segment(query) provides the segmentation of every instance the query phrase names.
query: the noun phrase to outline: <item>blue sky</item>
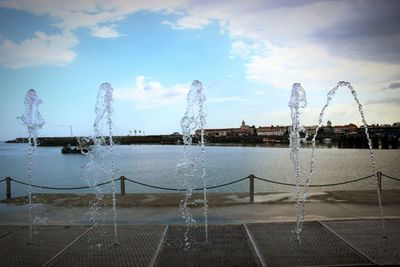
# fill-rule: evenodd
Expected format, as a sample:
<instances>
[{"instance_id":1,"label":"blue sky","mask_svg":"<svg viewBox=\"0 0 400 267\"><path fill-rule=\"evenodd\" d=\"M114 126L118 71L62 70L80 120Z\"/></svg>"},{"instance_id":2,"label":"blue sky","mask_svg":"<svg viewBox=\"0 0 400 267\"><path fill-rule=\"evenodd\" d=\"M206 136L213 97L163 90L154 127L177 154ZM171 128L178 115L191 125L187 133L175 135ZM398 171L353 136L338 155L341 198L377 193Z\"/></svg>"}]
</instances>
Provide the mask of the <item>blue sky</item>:
<instances>
[{"instance_id":1,"label":"blue sky","mask_svg":"<svg viewBox=\"0 0 400 267\"><path fill-rule=\"evenodd\" d=\"M26 135L26 130L16 118L24 112L23 100L27 89L34 88L43 102L39 109L46 123L39 135L44 136L65 136L70 134L69 128L56 125L73 125L74 135L89 135L93 132L94 109L98 87L104 82L110 82L114 89L114 134L124 135L134 130L141 130L149 134L168 134L180 130L179 122L185 111L185 97L194 78L203 82L207 99L207 128L238 127L243 119L250 125L290 124L288 103L292 84L299 81L306 90L308 105L301 115L303 124L316 125L319 113L326 100L326 93L342 79L352 83L365 107L366 118L369 123L392 123L400 121L400 20L397 12L400 8L397 1L189 1L182 0L162 1L119 1L0 0L0 79L2 83L0 91L0 141ZM343 88L337 94L325 118L336 124L361 123L357 108L348 90Z\"/></svg>"}]
</instances>

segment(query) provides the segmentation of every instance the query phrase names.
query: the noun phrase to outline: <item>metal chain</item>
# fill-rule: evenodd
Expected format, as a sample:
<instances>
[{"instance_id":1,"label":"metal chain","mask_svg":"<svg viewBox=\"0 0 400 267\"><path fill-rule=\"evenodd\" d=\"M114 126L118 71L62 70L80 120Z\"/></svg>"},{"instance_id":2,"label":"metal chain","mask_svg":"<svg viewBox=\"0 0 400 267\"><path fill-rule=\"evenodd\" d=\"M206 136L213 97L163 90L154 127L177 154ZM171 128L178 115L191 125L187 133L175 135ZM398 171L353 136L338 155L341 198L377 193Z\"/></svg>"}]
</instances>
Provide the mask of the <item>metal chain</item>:
<instances>
[{"instance_id":1,"label":"metal chain","mask_svg":"<svg viewBox=\"0 0 400 267\"><path fill-rule=\"evenodd\" d=\"M23 185L31 186L37 188L45 189L58 190L73 190L86 189L91 188L108 184L112 182L113 181L109 181L98 184L91 186L72 187L63 187L65 188L57 187L52 187L36 185L27 183L13 179L11 178L10 180ZM120 178L119 178L114 181L120 180Z\"/></svg>"},{"instance_id":2,"label":"metal chain","mask_svg":"<svg viewBox=\"0 0 400 267\"><path fill-rule=\"evenodd\" d=\"M400 179L398 178L397 178L390 176L386 175L382 173L382 176L386 177L390 179L397 180L395 181L400 181Z\"/></svg>"},{"instance_id":3,"label":"metal chain","mask_svg":"<svg viewBox=\"0 0 400 267\"><path fill-rule=\"evenodd\" d=\"M309 185L309 187L321 187L334 186L346 184L355 182L370 178L374 176L375 175L370 175L364 177L348 181L335 183L318 185ZM290 186L296 186L296 184L280 182L266 179L258 177L253 177L256 179L271 183L283 185ZM299 185L303 187L305 186L303 185Z\"/></svg>"},{"instance_id":4,"label":"metal chain","mask_svg":"<svg viewBox=\"0 0 400 267\"><path fill-rule=\"evenodd\" d=\"M188 189L182 188L173 188L163 187L152 185L147 184L133 180L126 178L124 179L127 180L133 183L139 184L140 185L157 189L167 190L172 191L177 191L182 192L180 191L185 191ZM214 186L206 187L206 189L213 189L229 185L240 182L246 179L248 179L248 177L246 177L236 180L223 184ZM204 189L205 188L194 188L193 191L200 191Z\"/></svg>"},{"instance_id":5,"label":"metal chain","mask_svg":"<svg viewBox=\"0 0 400 267\"><path fill-rule=\"evenodd\" d=\"M93 188L99 186L105 185L110 183L113 181L108 181L91 186L69 187L52 187L36 185L27 183L11 178L10 180L23 185L31 186L36 188L56 190L75 190ZM144 186L157 189L172 191L185 191L188 189L180 188L173 188L157 186L144 183L127 178L124 179L127 181ZM342 185L356 182L370 178L375 176L373 175L363 177L359 178L348 181L328 184L321 184L309 185L309 187L324 187ZM239 179L226 183L218 185L206 187L206 189L213 189L222 187L226 186L240 182L249 178L249 176ZM254 178L262 181L271 183L276 184L288 186L296 186L295 184L276 181L271 180L254 176ZM386 175L382 173L382 176L398 181L400 181L400 179ZM194 188L193 191L199 191L205 188ZM0 183L6 181L6 179L1 179ZM119 178L114 181L122 180Z\"/></svg>"}]
</instances>

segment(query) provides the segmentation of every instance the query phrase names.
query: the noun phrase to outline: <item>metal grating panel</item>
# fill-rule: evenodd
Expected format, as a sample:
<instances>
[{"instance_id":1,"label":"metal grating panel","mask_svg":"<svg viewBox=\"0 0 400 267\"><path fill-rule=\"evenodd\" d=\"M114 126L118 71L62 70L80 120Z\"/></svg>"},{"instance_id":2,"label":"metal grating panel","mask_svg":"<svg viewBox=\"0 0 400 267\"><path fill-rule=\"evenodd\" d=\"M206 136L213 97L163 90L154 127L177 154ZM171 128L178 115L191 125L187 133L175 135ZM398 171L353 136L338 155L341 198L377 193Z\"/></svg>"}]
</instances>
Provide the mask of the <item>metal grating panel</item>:
<instances>
[{"instance_id":1,"label":"metal grating panel","mask_svg":"<svg viewBox=\"0 0 400 267\"><path fill-rule=\"evenodd\" d=\"M354 250L330 232L318 222L305 222L301 237L301 243L298 243L291 231L294 230L295 223L277 223L255 224L247 224L250 233L265 263L270 266L316 266L327 265L332 266L337 265L341 266L346 265L369 265L368 261Z\"/></svg>"},{"instance_id":2,"label":"metal grating panel","mask_svg":"<svg viewBox=\"0 0 400 267\"><path fill-rule=\"evenodd\" d=\"M152 260L159 244L164 230L166 226L158 225L151 226L149 225L139 225L125 226L118 226L118 246L113 246L114 240L114 231L113 226L108 226L98 227L90 231L84 236L74 245L58 258L52 262L51 266L140 266L148 266Z\"/></svg>"},{"instance_id":3,"label":"metal grating panel","mask_svg":"<svg viewBox=\"0 0 400 267\"><path fill-rule=\"evenodd\" d=\"M341 221L323 222L323 224L342 238L377 264L400 264L400 224L391 220L385 220L385 227L387 238L383 238L383 234L382 225L380 220L360 220L356 221Z\"/></svg>"},{"instance_id":4,"label":"metal grating panel","mask_svg":"<svg viewBox=\"0 0 400 267\"><path fill-rule=\"evenodd\" d=\"M242 225L209 225L208 231L209 241L207 244L205 241L205 235L204 226L199 226L191 228L189 232L189 239L190 245L187 247L184 246L184 235L186 230L186 226L182 225L180 226L170 226L162 249L157 262L157 266L247 266L259 266L260 264L257 259Z\"/></svg>"},{"instance_id":5,"label":"metal grating panel","mask_svg":"<svg viewBox=\"0 0 400 267\"><path fill-rule=\"evenodd\" d=\"M29 227L26 227L0 239L0 252L1 266L41 266L48 260L55 255L78 236L85 231L86 228L82 227L58 227L44 226L42 227L34 227L33 241L33 245L27 245L29 238Z\"/></svg>"},{"instance_id":6,"label":"metal grating panel","mask_svg":"<svg viewBox=\"0 0 400 267\"><path fill-rule=\"evenodd\" d=\"M400 219L390 219L390 221L392 221L400 225Z\"/></svg>"},{"instance_id":7,"label":"metal grating panel","mask_svg":"<svg viewBox=\"0 0 400 267\"><path fill-rule=\"evenodd\" d=\"M0 238L1 238L16 231L22 227L18 226L0 226Z\"/></svg>"}]
</instances>

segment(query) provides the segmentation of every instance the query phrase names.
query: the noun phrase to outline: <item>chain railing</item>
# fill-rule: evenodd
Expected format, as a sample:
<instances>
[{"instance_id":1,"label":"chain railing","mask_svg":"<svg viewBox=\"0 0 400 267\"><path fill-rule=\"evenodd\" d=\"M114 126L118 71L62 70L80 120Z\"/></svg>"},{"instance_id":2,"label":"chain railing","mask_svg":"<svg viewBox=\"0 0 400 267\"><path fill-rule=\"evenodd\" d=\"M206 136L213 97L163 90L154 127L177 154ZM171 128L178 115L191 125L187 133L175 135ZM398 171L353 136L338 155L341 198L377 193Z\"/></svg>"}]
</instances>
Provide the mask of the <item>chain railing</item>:
<instances>
[{"instance_id":1,"label":"chain railing","mask_svg":"<svg viewBox=\"0 0 400 267\"><path fill-rule=\"evenodd\" d=\"M0 183L6 182L6 198L11 200L11 182L15 182L15 183L36 188L51 190L75 190L88 189L93 188L111 183L112 181L103 182L98 184L92 185L72 187L55 187L32 184L27 183L10 177L6 177L5 179L0 180ZM249 190L250 202L254 202L254 179L264 182L286 186L296 186L296 184L276 181L255 176L251 174L245 177L225 183L217 185L206 187L207 190L214 189L227 186L241 182L249 178ZM149 184L141 182L121 176L114 181L120 181L120 194L125 196L125 181L129 182L146 187L163 190L170 191L182 192L188 190L185 188L173 188L154 185ZM342 182L323 184L314 184L308 186L310 187L329 187L343 185L357 182L368 179L375 176L374 174L354 179ZM383 177L400 182L400 178L393 177L382 173L383 172L377 172L378 184L379 190L382 190L382 177ZM194 188L193 191L199 191L204 190L204 188Z\"/></svg>"},{"instance_id":2,"label":"chain railing","mask_svg":"<svg viewBox=\"0 0 400 267\"><path fill-rule=\"evenodd\" d=\"M326 184L317 184L309 185L309 187L326 187L342 185L356 182L364 180L376 176L373 174L368 176L367 176L351 180L342 182ZM289 183L280 182L262 178L258 177L254 177L254 179L256 179L267 182L275 184L283 185L288 186L296 186L295 184ZM299 185L302 187L304 187L304 185Z\"/></svg>"}]
</instances>

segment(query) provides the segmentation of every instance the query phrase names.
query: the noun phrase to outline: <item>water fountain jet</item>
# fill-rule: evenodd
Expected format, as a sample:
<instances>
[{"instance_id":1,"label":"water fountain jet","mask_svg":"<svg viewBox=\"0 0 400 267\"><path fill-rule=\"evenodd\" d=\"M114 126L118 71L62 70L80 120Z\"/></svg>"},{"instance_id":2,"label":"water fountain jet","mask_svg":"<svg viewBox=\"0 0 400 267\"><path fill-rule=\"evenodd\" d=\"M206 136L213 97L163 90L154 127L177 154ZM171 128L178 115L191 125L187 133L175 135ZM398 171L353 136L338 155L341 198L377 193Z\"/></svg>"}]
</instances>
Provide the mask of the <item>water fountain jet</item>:
<instances>
[{"instance_id":1,"label":"water fountain jet","mask_svg":"<svg viewBox=\"0 0 400 267\"><path fill-rule=\"evenodd\" d=\"M89 161L84 168L87 174L92 176L94 174L92 181L88 178L89 185L95 187L96 193L96 200L91 204L92 221L95 225L95 215L100 215L99 208L100 210L99 203L102 199L102 192L99 186L94 186L99 182L96 176L96 172L99 168L105 173L105 168L98 165L98 163L104 161L104 156L108 153L110 162L112 195L113 225L114 223L114 241L113 246L119 244L118 240L117 221L116 193L115 178L115 164L114 147L112 132L112 106L113 96L112 98L113 89L109 83L103 83L99 88L97 96L97 100L95 108L96 117L94 123L94 135L92 138L94 145L90 152L88 153L89 157ZM105 125L107 133L106 137L102 132L102 127Z\"/></svg>"},{"instance_id":2,"label":"water fountain jet","mask_svg":"<svg viewBox=\"0 0 400 267\"><path fill-rule=\"evenodd\" d=\"M29 209L28 213L29 219L29 241L27 245L33 245L33 226L34 222L33 218L32 195L32 178L33 156L34 149L37 145L38 130L42 128L45 123L39 111L39 105L43 102L38 96L34 89L29 89L26 94L24 103L25 107L25 111L22 116L18 117L23 122L27 129L28 133L28 151L27 174L29 183L28 192Z\"/></svg>"},{"instance_id":3,"label":"water fountain jet","mask_svg":"<svg viewBox=\"0 0 400 267\"><path fill-rule=\"evenodd\" d=\"M196 223L192 215L188 206L190 204L195 204L192 202L188 202L191 200L193 191L193 180L195 177L197 170L197 159L194 151L192 147L192 133L197 130L200 134L200 138L199 143L201 147L201 171L200 175L203 182L203 189L204 205L203 209L205 230L205 239L208 243L208 213L207 190L205 150L205 145L204 130L206 122L205 117L206 117L205 104L206 99L201 82L196 80L191 83L191 88L187 96L187 106L186 111L180 122L182 130L184 150L182 160L177 165L176 169L177 173L182 179L183 184L186 190L185 197L181 202L179 208L187 226L184 236L185 248L189 245L189 228Z\"/></svg>"},{"instance_id":4,"label":"water fountain jet","mask_svg":"<svg viewBox=\"0 0 400 267\"><path fill-rule=\"evenodd\" d=\"M292 87L291 97L288 105L291 110L291 117L292 123L290 129L289 142L290 140L290 157L292 161L295 175L296 187L295 191L296 195L296 228L294 232L298 241L300 241L300 235L302 223L301 221L302 207L300 195L301 189L300 165L299 160L299 150L301 143L300 133L302 129L300 125L300 108L305 108L307 104L305 90L302 88L300 83L294 83Z\"/></svg>"},{"instance_id":5,"label":"water fountain jet","mask_svg":"<svg viewBox=\"0 0 400 267\"><path fill-rule=\"evenodd\" d=\"M323 118L324 114L337 90L341 87L346 87L350 90L352 95L358 106L358 109L361 117L369 147L370 157L371 164L375 178L375 182L377 194L381 223L382 225L383 237L386 237L386 233L384 219L384 214L381 196L381 193L379 189L378 176L375 160L372 148L372 143L369 135L368 128L363 109L363 107L360 102L357 93L349 82L343 81L339 81L333 89L328 92L326 104L325 104L320 113L317 127L316 132L312 140L312 148L309 174L306 179L304 186L304 191L303 200L301 204L302 211L300 221L300 233L302 229L302 225L304 221L304 207L307 200L308 194L308 189L314 170L315 165L314 156L316 140L317 135L319 130L323 124Z\"/></svg>"}]
</instances>

